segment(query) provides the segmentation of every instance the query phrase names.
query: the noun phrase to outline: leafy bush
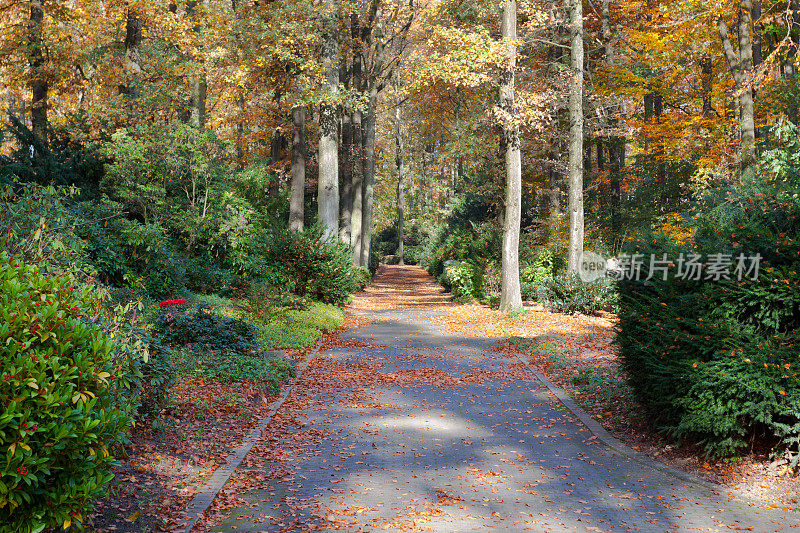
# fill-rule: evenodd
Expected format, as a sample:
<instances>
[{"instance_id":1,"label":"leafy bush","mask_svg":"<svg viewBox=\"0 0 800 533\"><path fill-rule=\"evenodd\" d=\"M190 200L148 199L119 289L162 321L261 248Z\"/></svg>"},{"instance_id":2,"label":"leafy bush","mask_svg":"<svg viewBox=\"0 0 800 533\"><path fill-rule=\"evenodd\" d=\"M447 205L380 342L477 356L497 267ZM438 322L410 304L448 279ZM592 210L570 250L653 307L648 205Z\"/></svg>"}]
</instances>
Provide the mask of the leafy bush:
<instances>
[{"instance_id":1,"label":"leafy bush","mask_svg":"<svg viewBox=\"0 0 800 533\"><path fill-rule=\"evenodd\" d=\"M404 227L404 263L409 264L418 264L423 241L426 242L429 238L425 229L416 220L406 220ZM395 219L390 225L377 232L374 236L373 241L373 250L382 258L388 256L397 256L399 249L399 241L397 229L399 222ZM397 258L392 261L400 260Z\"/></svg>"},{"instance_id":2,"label":"leafy bush","mask_svg":"<svg viewBox=\"0 0 800 533\"><path fill-rule=\"evenodd\" d=\"M253 232L235 255L235 263L242 273L256 279L260 279L277 286L288 286L292 292L301 296L307 296L328 303L340 305L345 303L352 293L358 289L349 247L337 241L333 242L323 238L321 226L317 225L302 232L296 233L284 228L271 228Z\"/></svg>"},{"instance_id":3,"label":"leafy bush","mask_svg":"<svg viewBox=\"0 0 800 533\"><path fill-rule=\"evenodd\" d=\"M560 262L555 256L552 250L545 248L539 248L533 255L530 262L522 264L520 270L520 282L527 283L537 286L547 278L553 277L556 273Z\"/></svg>"},{"instance_id":4,"label":"leafy bush","mask_svg":"<svg viewBox=\"0 0 800 533\"><path fill-rule=\"evenodd\" d=\"M44 186L79 187L85 196L92 196L96 195L98 185L103 176L104 170L103 166L105 161L96 146L83 146L76 142L74 133L63 129L48 129L49 143L44 143L17 117L9 116L9 122L5 128L16 141L17 149L7 155L0 155L0 184L15 184L19 182ZM33 157L29 147L35 147ZM1 132L0 140L4 140Z\"/></svg>"},{"instance_id":5,"label":"leafy bush","mask_svg":"<svg viewBox=\"0 0 800 533\"><path fill-rule=\"evenodd\" d=\"M767 171L735 186L711 192L712 197L701 199L694 222L694 242L682 243L660 237L644 239L632 244L630 252L666 254L672 258L693 253L706 257L713 253L729 253L735 266L738 254L762 256L757 280L732 274L728 280L701 279L697 281L655 277L649 281L624 280L620 283L621 307L618 339L622 359L632 388L659 428L670 436L702 443L709 454L719 456L734 454L746 447L755 434L766 435L776 454L789 454L795 467L800 461L800 383L793 369L796 364L800 321L800 284L796 273L800 270L800 206L786 194L786 183L772 184Z\"/></svg>"},{"instance_id":6,"label":"leafy bush","mask_svg":"<svg viewBox=\"0 0 800 533\"><path fill-rule=\"evenodd\" d=\"M467 261L475 264L486 265L492 260L499 261L501 241L499 232L494 219L495 207L493 206L491 194L485 190L481 190L469 192L459 199L446 219L427 241L419 255L419 262L435 277L440 278L444 272L446 261Z\"/></svg>"},{"instance_id":7,"label":"leafy bush","mask_svg":"<svg viewBox=\"0 0 800 533\"><path fill-rule=\"evenodd\" d=\"M104 486L114 477L109 471L114 461L108 449L122 439L130 421L129 414L114 405L113 386L118 371L112 363L113 342L87 317L96 301L95 290L88 286L75 287L65 278L46 276L35 267L16 262L3 251L0 255L0 330L7 339L0 348L3 375L0 379L0 448L8 451L0 468L0 522L16 531L28 532L80 523L90 510L92 501L104 492Z\"/></svg>"},{"instance_id":8,"label":"leafy bush","mask_svg":"<svg viewBox=\"0 0 800 533\"><path fill-rule=\"evenodd\" d=\"M212 293L221 291L224 285L225 274L224 270L217 265L209 261L209 257L191 257L185 261L186 267L186 288L194 292L207 293Z\"/></svg>"},{"instance_id":9,"label":"leafy bush","mask_svg":"<svg viewBox=\"0 0 800 533\"><path fill-rule=\"evenodd\" d=\"M447 264L442 280L444 285L456 298L463 299L479 299L483 297L483 285L485 274L484 269L478 265L465 261L458 262L454 261Z\"/></svg>"},{"instance_id":10,"label":"leafy bush","mask_svg":"<svg viewBox=\"0 0 800 533\"><path fill-rule=\"evenodd\" d=\"M365 268L361 267L354 268L354 279L356 291L360 291L364 289L368 285L371 280L371 275L369 270Z\"/></svg>"},{"instance_id":11,"label":"leafy bush","mask_svg":"<svg viewBox=\"0 0 800 533\"><path fill-rule=\"evenodd\" d=\"M555 312L566 313L577 313L590 314L599 310L616 310L618 296L614 281L608 278L602 278L588 283L583 281L574 272L546 279L538 287L537 291L538 299L541 303Z\"/></svg>"},{"instance_id":12,"label":"leafy bush","mask_svg":"<svg viewBox=\"0 0 800 533\"><path fill-rule=\"evenodd\" d=\"M15 184L0 186L0 248L22 261L39 265L40 269L53 273L71 271L77 276L94 274L95 270L88 260L84 240L75 232L75 224L83 221L70 208L70 202L78 192L70 189L60 190L50 186L44 187L34 184Z\"/></svg>"},{"instance_id":13,"label":"leafy bush","mask_svg":"<svg viewBox=\"0 0 800 533\"><path fill-rule=\"evenodd\" d=\"M176 346L196 345L199 350L226 350L241 353L247 353L256 350L258 333L257 328L253 325L237 318L222 316L214 313L211 309L198 305L194 313L190 314L174 311L169 308L160 313L154 323L154 331L164 343Z\"/></svg>"}]
</instances>

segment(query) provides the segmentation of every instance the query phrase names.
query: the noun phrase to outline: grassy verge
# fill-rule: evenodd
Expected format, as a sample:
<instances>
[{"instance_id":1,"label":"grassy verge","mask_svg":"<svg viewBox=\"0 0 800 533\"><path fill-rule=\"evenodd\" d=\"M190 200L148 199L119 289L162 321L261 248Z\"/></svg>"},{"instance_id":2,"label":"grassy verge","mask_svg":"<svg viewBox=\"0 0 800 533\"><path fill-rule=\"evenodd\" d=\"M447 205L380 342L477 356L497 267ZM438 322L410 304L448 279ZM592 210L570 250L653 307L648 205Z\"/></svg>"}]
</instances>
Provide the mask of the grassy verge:
<instances>
[{"instance_id":1,"label":"grassy verge","mask_svg":"<svg viewBox=\"0 0 800 533\"><path fill-rule=\"evenodd\" d=\"M213 295L196 295L193 301L211 308L224 316L235 317L255 325L259 330L258 341L261 350L290 350L307 348L314 345L321 338L322 334L334 331L341 325L345 317L344 311L337 306L311 301L293 302L287 305L270 307L253 311L245 300L231 299Z\"/></svg>"}]
</instances>

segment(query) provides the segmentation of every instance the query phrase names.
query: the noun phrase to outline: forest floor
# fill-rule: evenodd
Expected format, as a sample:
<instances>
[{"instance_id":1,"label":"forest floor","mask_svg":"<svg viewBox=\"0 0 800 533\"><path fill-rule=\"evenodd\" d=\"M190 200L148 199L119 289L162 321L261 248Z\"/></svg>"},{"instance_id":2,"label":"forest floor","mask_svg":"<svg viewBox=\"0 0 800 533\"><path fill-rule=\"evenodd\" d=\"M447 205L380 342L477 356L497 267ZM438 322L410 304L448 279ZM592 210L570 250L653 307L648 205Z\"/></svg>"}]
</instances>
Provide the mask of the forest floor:
<instances>
[{"instance_id":1,"label":"forest floor","mask_svg":"<svg viewBox=\"0 0 800 533\"><path fill-rule=\"evenodd\" d=\"M215 531L286 531L318 529L428 531L452 531L476 529L581 531L706 529L775 531L800 527L800 515L796 514L797 480L765 468L765 459L757 455L734 463L712 463L698 458L696 449L670 447L654 435L621 378L612 341L615 317L564 316L537 310L512 319L484 306L453 304L433 279L417 267L382 266L368 289L355 297L343 333L325 336L315 357L260 439L203 516L197 529ZM715 489L658 469L658 463L638 460L600 441L530 371L532 365L570 393L577 402L625 444L661 461L722 484Z\"/></svg>"}]
</instances>

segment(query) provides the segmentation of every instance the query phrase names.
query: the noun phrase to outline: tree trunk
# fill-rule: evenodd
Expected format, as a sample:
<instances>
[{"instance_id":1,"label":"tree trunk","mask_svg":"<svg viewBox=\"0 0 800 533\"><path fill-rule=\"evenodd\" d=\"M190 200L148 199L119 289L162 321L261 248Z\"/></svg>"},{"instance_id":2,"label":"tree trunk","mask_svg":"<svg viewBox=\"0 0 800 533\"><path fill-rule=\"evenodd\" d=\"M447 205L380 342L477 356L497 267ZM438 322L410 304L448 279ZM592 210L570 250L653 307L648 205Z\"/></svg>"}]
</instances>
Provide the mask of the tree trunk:
<instances>
[{"instance_id":1,"label":"tree trunk","mask_svg":"<svg viewBox=\"0 0 800 533\"><path fill-rule=\"evenodd\" d=\"M269 184L269 197L273 198L277 198L279 195L281 175L282 173L275 164L280 160L281 146L283 143L283 137L279 128L274 128L270 143L270 157L274 175Z\"/></svg>"},{"instance_id":2,"label":"tree trunk","mask_svg":"<svg viewBox=\"0 0 800 533\"><path fill-rule=\"evenodd\" d=\"M737 58L728 34L727 26L721 16L717 20L718 33L722 42L724 54L733 77L736 89L740 94L739 98L740 108L741 166L743 173L755 164L755 136L753 90L748 77L753 68L753 52L750 25L751 20L750 15L753 8L751 0L741 0L739 19L739 58Z\"/></svg>"},{"instance_id":3,"label":"tree trunk","mask_svg":"<svg viewBox=\"0 0 800 533\"><path fill-rule=\"evenodd\" d=\"M28 51L28 59L31 70L29 81L32 95L31 114L32 131L46 147L48 142L47 135L47 116L49 84L43 71L45 61L43 37L44 0L30 0L30 15L28 29L29 46Z\"/></svg>"},{"instance_id":4,"label":"tree trunk","mask_svg":"<svg viewBox=\"0 0 800 533\"><path fill-rule=\"evenodd\" d=\"M340 161L341 167L340 216L340 239L345 243L351 243L352 195L352 179L353 175L352 170L352 116L346 109L342 117L342 147L343 157Z\"/></svg>"},{"instance_id":5,"label":"tree trunk","mask_svg":"<svg viewBox=\"0 0 800 533\"><path fill-rule=\"evenodd\" d=\"M515 93L515 81L517 25L517 7L516 0L504 0L502 24L502 39L508 48L506 61L501 74L500 103L503 110L503 145L505 158L506 182L505 209L502 244L500 310L504 312L514 312L522 310L522 304L519 271L519 238L521 219L521 158L519 128L516 122Z\"/></svg>"},{"instance_id":6,"label":"tree trunk","mask_svg":"<svg viewBox=\"0 0 800 533\"><path fill-rule=\"evenodd\" d=\"M583 251L584 237L583 178L583 64L584 60L582 0L571 0L571 66L573 73L569 97L569 118L570 125L568 155L568 177L569 183L568 200L569 222L568 268L569 272L577 272Z\"/></svg>"},{"instance_id":7,"label":"tree trunk","mask_svg":"<svg viewBox=\"0 0 800 533\"><path fill-rule=\"evenodd\" d=\"M740 97L741 111L741 129L742 167L743 173L755 164L756 149L755 142L754 103L754 90L747 77L752 73L754 67L753 60L753 46L751 24L751 13L753 9L753 0L742 0L742 6L739 19L739 44L741 63L741 69L744 75L743 80L746 86Z\"/></svg>"},{"instance_id":8,"label":"tree trunk","mask_svg":"<svg viewBox=\"0 0 800 533\"><path fill-rule=\"evenodd\" d=\"M294 232L302 232L304 227L304 202L306 165L305 144L305 107L297 106L292 109L293 128L292 151L292 169L291 192L289 212L289 229Z\"/></svg>"},{"instance_id":9,"label":"tree trunk","mask_svg":"<svg viewBox=\"0 0 800 533\"><path fill-rule=\"evenodd\" d=\"M404 148L402 136L401 113L401 109L399 106L395 108L394 127L395 125L395 140L396 154L395 161L398 174L398 179L396 191L398 226L397 225L399 265L404 265L404 176L404 163L403 152Z\"/></svg>"},{"instance_id":10,"label":"tree trunk","mask_svg":"<svg viewBox=\"0 0 800 533\"><path fill-rule=\"evenodd\" d=\"M351 228L351 245L353 248L353 266L359 266L361 262L362 237L363 197L363 174L364 164L363 149L362 116L360 111L356 110L353 114L353 172L352 195Z\"/></svg>"},{"instance_id":11,"label":"tree trunk","mask_svg":"<svg viewBox=\"0 0 800 533\"><path fill-rule=\"evenodd\" d=\"M549 181L550 229L548 233L548 241L551 235L555 230L556 223L561 213L561 186L559 177L560 175L556 166L556 161L561 159L562 151L561 143L558 141L557 132L558 129L557 120L554 121L553 133L550 142L549 161L550 159L549 170Z\"/></svg>"},{"instance_id":12,"label":"tree trunk","mask_svg":"<svg viewBox=\"0 0 800 533\"><path fill-rule=\"evenodd\" d=\"M205 128L206 122L207 78L206 69L204 63L201 59L194 73L190 75L190 87L191 91L189 105L189 115L188 119L190 124L201 129ZM189 17L193 17L197 15L197 6L200 5L207 8L207 0L188 0L186 7L186 12ZM199 33L202 28L199 20L194 27L194 31ZM197 60L197 56L191 59Z\"/></svg>"},{"instance_id":13,"label":"tree trunk","mask_svg":"<svg viewBox=\"0 0 800 533\"><path fill-rule=\"evenodd\" d=\"M353 249L352 262L353 266L361 266L361 261L363 237L362 233L364 174L364 154L362 118L362 113L360 109L355 109L352 114L352 146L350 154L352 171L350 237L350 243ZM356 46L352 64L352 89L359 92L363 89L362 84L362 70L363 58L360 47ZM361 29L359 25L359 18L357 13L351 13L351 38L357 45L361 35Z\"/></svg>"},{"instance_id":14,"label":"tree trunk","mask_svg":"<svg viewBox=\"0 0 800 533\"><path fill-rule=\"evenodd\" d=\"M707 118L711 118L713 112L712 101L713 79L713 64L710 56L706 55L701 61L702 95L702 99L703 103L702 112L703 117Z\"/></svg>"},{"instance_id":15,"label":"tree trunk","mask_svg":"<svg viewBox=\"0 0 800 533\"><path fill-rule=\"evenodd\" d=\"M338 236L339 206L339 182L337 105L335 101L338 92L339 72L336 7L334 0L326 0L325 7L326 12L323 27L322 62L327 88L327 100L320 105L318 160L319 169L318 186L318 218L323 227L324 238L333 242Z\"/></svg>"},{"instance_id":16,"label":"tree trunk","mask_svg":"<svg viewBox=\"0 0 800 533\"><path fill-rule=\"evenodd\" d=\"M624 166L625 150L625 139L622 137L615 137L609 147L610 171L610 217L612 238L616 239L620 235L622 227L621 214L620 208L621 202L621 171Z\"/></svg>"},{"instance_id":17,"label":"tree trunk","mask_svg":"<svg viewBox=\"0 0 800 533\"><path fill-rule=\"evenodd\" d=\"M140 95L139 75L141 74L141 62L142 20L134 9L129 9L127 13L126 22L126 34L124 44L125 48L124 57L124 68L125 78L124 82L120 87L120 93L125 95L132 99L137 99Z\"/></svg>"},{"instance_id":18,"label":"tree trunk","mask_svg":"<svg viewBox=\"0 0 800 533\"><path fill-rule=\"evenodd\" d=\"M362 227L361 266L368 268L371 245L372 222L374 203L375 163L375 118L377 99L377 88L373 87L370 91L367 113L363 121L364 166L363 175L364 184L363 197Z\"/></svg>"}]
</instances>

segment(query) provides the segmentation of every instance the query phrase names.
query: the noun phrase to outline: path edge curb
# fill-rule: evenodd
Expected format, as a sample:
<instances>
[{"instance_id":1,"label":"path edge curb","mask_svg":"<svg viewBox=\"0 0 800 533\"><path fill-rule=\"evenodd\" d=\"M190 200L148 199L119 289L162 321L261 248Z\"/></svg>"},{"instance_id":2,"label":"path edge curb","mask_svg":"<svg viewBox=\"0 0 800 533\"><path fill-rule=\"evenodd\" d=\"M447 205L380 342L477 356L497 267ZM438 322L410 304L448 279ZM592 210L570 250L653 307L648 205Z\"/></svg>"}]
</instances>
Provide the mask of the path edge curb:
<instances>
[{"instance_id":1,"label":"path edge curb","mask_svg":"<svg viewBox=\"0 0 800 533\"><path fill-rule=\"evenodd\" d=\"M633 449L620 441L604 428L573 400L566 392L528 362L524 361L521 356L520 359L526 367L566 408L572 412L589 431L607 446L619 453L647 467L670 475L683 481L703 487L717 494L723 493L733 495L732 491L721 485L655 460L643 453ZM756 499L742 495L735 495L739 498L752 501L757 504L763 503Z\"/></svg>"},{"instance_id":2,"label":"path edge curb","mask_svg":"<svg viewBox=\"0 0 800 533\"><path fill-rule=\"evenodd\" d=\"M274 401L270 410L244 438L242 444L233 450L226 458L225 463L216 469L209 479L204 482L204 490L195 494L184 512L186 513L183 529L184 533L190 533L202 516L210 507L217 496L258 440L260 440L263 432L269 426L278 410L282 407L299 382L303 373L320 352L315 350L296 367L296 376L291 383Z\"/></svg>"}]
</instances>

